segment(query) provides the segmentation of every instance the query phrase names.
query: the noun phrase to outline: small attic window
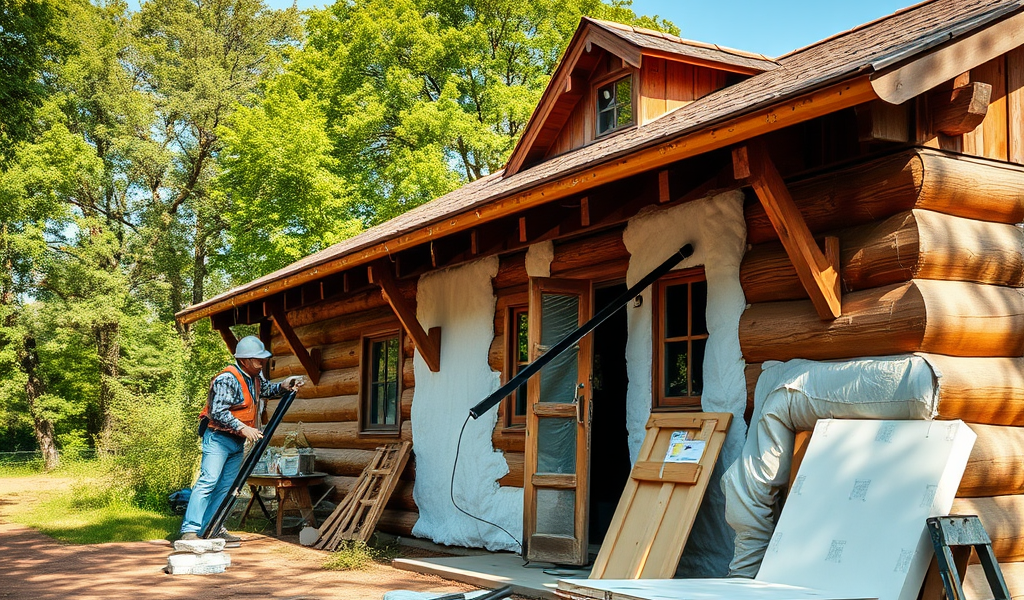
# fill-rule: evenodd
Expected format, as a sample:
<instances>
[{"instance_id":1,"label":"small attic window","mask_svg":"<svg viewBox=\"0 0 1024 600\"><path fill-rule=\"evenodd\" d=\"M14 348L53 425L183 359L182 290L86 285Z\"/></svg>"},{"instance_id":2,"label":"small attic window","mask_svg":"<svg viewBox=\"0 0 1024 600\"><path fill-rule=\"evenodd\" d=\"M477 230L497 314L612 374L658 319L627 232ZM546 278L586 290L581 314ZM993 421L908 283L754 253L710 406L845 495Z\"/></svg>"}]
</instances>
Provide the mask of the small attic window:
<instances>
[{"instance_id":1,"label":"small attic window","mask_svg":"<svg viewBox=\"0 0 1024 600\"><path fill-rule=\"evenodd\" d=\"M597 126L597 135L600 136L634 123L634 118L632 96L632 76L627 76L598 88L597 95L597 109L598 113Z\"/></svg>"}]
</instances>

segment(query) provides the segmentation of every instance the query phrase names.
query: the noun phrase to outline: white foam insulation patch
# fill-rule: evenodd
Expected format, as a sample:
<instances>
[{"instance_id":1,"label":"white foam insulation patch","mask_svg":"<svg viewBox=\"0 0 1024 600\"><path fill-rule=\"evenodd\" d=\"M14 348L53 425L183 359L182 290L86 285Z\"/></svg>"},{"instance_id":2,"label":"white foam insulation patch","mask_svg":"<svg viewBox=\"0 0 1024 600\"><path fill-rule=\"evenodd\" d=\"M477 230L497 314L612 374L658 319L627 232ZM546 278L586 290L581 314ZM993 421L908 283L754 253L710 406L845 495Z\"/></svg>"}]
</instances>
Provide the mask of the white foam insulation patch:
<instances>
[{"instance_id":1,"label":"white foam insulation patch","mask_svg":"<svg viewBox=\"0 0 1024 600\"><path fill-rule=\"evenodd\" d=\"M450 496L452 472L460 430L470 408L499 387L500 373L492 371L487 360L492 339L496 301L491 281L498 271L498 257L491 257L458 267L426 274L419 279L417 294L417 316L425 330L439 325L442 329L439 372L431 372L417 351L414 361L416 383L412 408L412 430L417 472L414 487L414 498L419 509L419 516L412 533L441 544L518 551L518 545L507 535L494 527L463 514L453 505ZM463 435L455 479L454 494L459 506L473 515L497 524L521 539L523 512L523 496L521 488L500 488L496 481L509 472L503 453L494 450L491 439L498 413L492 409L476 420L470 420Z\"/></svg>"},{"instance_id":2,"label":"white foam insulation patch","mask_svg":"<svg viewBox=\"0 0 1024 600\"><path fill-rule=\"evenodd\" d=\"M550 277L550 266L554 256L554 246L553 241L546 241L537 243L530 246L527 251L525 258L525 266L528 277Z\"/></svg>"},{"instance_id":3,"label":"white foam insulation patch","mask_svg":"<svg viewBox=\"0 0 1024 600\"><path fill-rule=\"evenodd\" d=\"M682 269L704 265L708 285L707 320L709 335L704 363L702 410L709 412L730 412L734 418L680 564L679 574L686 577L720 577L726 574L733 551L733 533L724 520L724 496L718 483L725 468L740 455L746 433L743 418L746 401L744 365L738 337L739 320L746 304L739 278L739 268L745 249L746 229L743 214L743 193L734 191L667 209L648 209L630 220L623 234L623 241L630 255L626 284L633 285L686 243L694 244L694 254L675 268ZM628 380L627 405L627 425L631 461L635 462L643 439L652 401L652 335L651 288L643 292L641 307L627 306L628 338L626 352Z\"/></svg>"}]
</instances>

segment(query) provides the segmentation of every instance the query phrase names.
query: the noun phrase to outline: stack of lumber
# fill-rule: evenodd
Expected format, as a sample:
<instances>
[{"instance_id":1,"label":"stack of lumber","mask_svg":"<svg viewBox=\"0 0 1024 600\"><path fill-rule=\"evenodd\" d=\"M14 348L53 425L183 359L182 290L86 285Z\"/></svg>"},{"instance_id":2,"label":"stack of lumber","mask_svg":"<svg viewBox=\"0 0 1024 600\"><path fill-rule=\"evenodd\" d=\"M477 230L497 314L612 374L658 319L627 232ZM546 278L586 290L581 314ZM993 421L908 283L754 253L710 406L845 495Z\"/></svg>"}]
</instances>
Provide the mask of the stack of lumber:
<instances>
[{"instance_id":1,"label":"stack of lumber","mask_svg":"<svg viewBox=\"0 0 1024 600\"><path fill-rule=\"evenodd\" d=\"M314 547L319 549L335 551L343 541L350 540L366 542L370 539L389 499L410 456L411 442L402 442L379 448L359 478L354 487L320 528L320 536Z\"/></svg>"},{"instance_id":2,"label":"stack of lumber","mask_svg":"<svg viewBox=\"0 0 1024 600\"><path fill-rule=\"evenodd\" d=\"M926 149L913 149L787 185L811 230L820 241L826 235L839 237L843 314L832 322L819 319L758 202L747 203L746 218L751 246L741 267L741 281L749 306L740 320L740 343L748 368L748 398L764 361L798 358L830 360L917 352L923 355L940 375L939 419L964 419L979 436L952 511L979 515L990 535L1012 596L1024 597L1024 357L1024 231L1015 225L1024 220L1024 168L995 161L952 155ZM978 564L969 566L965 588L972 599L992 598Z\"/></svg>"}]
</instances>

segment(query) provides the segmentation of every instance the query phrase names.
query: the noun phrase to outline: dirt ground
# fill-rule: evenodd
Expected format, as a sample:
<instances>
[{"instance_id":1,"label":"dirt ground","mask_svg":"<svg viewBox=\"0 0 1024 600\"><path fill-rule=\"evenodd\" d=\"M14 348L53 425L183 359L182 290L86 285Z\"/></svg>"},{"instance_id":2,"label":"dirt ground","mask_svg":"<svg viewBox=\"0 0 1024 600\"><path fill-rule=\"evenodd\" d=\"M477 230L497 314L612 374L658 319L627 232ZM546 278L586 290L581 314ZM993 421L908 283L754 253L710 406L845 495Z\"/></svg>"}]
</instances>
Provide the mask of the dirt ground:
<instances>
[{"instance_id":1,"label":"dirt ground","mask_svg":"<svg viewBox=\"0 0 1024 600\"><path fill-rule=\"evenodd\" d=\"M408 572L377 564L364 571L327 571L320 566L328 554L271 537L255 534L242 534L242 548L229 549L232 563L225 573L214 575L166 575L161 571L172 548L168 541L102 544L83 546L66 545L26 527L11 522L8 516L15 503L27 501L23 492L30 489L37 493L42 485L57 488L67 483L51 477L0 478L0 599L153 600L168 598L201 598L205 600L257 598L296 600L323 600L380 599L385 592L398 589L449 593L473 590L477 588L435 577Z\"/></svg>"}]
</instances>

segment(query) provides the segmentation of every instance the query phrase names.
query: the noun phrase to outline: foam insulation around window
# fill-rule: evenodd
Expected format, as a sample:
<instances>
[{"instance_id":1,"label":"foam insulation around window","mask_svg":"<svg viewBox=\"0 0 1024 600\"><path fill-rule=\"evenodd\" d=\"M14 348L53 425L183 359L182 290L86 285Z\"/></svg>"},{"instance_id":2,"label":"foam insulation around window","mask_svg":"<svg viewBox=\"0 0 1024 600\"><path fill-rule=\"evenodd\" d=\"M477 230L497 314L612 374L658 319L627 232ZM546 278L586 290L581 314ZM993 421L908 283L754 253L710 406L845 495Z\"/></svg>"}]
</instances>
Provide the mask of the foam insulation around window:
<instances>
[{"instance_id":1,"label":"foam insulation around window","mask_svg":"<svg viewBox=\"0 0 1024 600\"><path fill-rule=\"evenodd\" d=\"M534 243L528 249L525 258L525 266L528 277L550 277L550 267L554 254L554 245L552 241Z\"/></svg>"},{"instance_id":2,"label":"foam insulation around window","mask_svg":"<svg viewBox=\"0 0 1024 600\"><path fill-rule=\"evenodd\" d=\"M470 408L499 387L500 373L492 371L488 363L496 303L492 282L499 265L498 257L489 257L463 266L425 274L419 280L417 292L417 317L425 330L439 325L442 329L439 372L431 372L417 351L414 361L416 387L412 407L412 429L416 467L414 498L419 510L419 517L413 529L413 535L449 545L518 551L517 543L494 527L460 513L450 500L450 487L459 433ZM491 437L497 420L497 411L492 409L476 420L470 420L463 435L453 493L459 506L475 516L499 524L521 540L523 510L523 496L521 488L501 488L496 481L509 472L503 453L494 450Z\"/></svg>"},{"instance_id":3,"label":"foam insulation around window","mask_svg":"<svg viewBox=\"0 0 1024 600\"><path fill-rule=\"evenodd\" d=\"M724 496L718 484L725 467L739 456L745 437L743 414L746 402L745 365L740 348L738 332L740 318L746 304L739 278L739 266L746 248L746 229L743 213L743 193L734 191L667 209L650 208L630 220L623 234L623 241L630 254L627 283L632 286L686 243L693 244L695 253L675 268L682 269L704 265L708 287L707 320L709 334L703 368L704 378L701 401L704 412L732 412L734 418L680 564L679 574L688 577L720 577L726 573L733 551L733 533L724 520ZM650 287L642 293L642 305L626 307L628 334L626 353L628 382L627 401L627 425L631 463L635 462L643 439L652 401L652 331L651 292Z\"/></svg>"}]
</instances>

